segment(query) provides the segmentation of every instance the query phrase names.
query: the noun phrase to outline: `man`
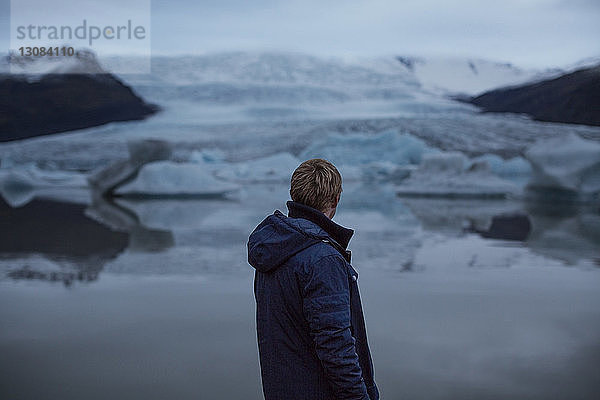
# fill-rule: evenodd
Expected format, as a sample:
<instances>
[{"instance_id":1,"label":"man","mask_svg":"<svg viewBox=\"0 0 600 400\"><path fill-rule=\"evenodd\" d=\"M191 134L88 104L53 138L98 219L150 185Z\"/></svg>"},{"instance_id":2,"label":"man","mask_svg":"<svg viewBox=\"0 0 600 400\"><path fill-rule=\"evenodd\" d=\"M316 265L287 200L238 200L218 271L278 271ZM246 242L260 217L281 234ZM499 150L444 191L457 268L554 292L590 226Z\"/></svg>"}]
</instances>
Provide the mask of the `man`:
<instances>
[{"instance_id":1,"label":"man","mask_svg":"<svg viewBox=\"0 0 600 400\"><path fill-rule=\"evenodd\" d=\"M290 193L292 200L287 202L289 212L287 217L277 210L257 226L250 236L248 243L248 261L255 269L254 290L257 307L256 311L257 333L264 396L266 400L379 400L379 393L373 377L373 367L367 340L363 312L357 284L358 274L350 264L350 252L346 248L354 231L332 222L342 191L342 180L337 168L323 159L312 159L302 163L292 174Z\"/></svg>"}]
</instances>

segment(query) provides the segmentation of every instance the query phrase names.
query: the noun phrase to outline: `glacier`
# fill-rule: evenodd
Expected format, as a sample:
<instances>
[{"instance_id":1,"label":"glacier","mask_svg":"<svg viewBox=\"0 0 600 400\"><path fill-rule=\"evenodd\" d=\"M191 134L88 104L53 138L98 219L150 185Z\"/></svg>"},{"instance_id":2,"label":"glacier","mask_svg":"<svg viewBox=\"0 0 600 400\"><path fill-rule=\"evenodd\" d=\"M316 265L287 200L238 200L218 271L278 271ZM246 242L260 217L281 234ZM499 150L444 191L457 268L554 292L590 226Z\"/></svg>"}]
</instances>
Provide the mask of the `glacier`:
<instances>
[{"instance_id":1,"label":"glacier","mask_svg":"<svg viewBox=\"0 0 600 400\"><path fill-rule=\"evenodd\" d=\"M488 193L518 195L533 173L530 161L522 156L535 141L563 137L571 132L595 143L600 140L600 128L534 122L519 115L482 115L470 106L453 102L443 95L455 90L442 81L449 77L440 75L440 82L428 81L428 73L446 66L450 75L456 68L462 78L457 80L467 91L528 78L538 73L502 64L477 60L401 60L395 57L363 58L327 58L294 53L260 52L230 52L182 57L153 57L153 74L122 76L138 92L164 107L164 112L147 121L111 124L70 133L0 144L0 156L3 173L32 162L41 169L62 170L91 175L111 164L131 157L130 142L142 140L163 140L172 152L163 172L155 165L152 170L153 179L171 179L172 183L152 188L138 179L137 194L162 192L171 195L178 190L172 186L197 174L210 188L215 183L244 184L255 182L286 182L295 167L304 159L318 157L329 159L338 166L346 181L370 182L423 192L429 187L437 187L440 196L447 189L448 195L465 194ZM459 152L464 155L462 171L449 164L443 173L431 170L435 162L457 162L448 153ZM127 62L127 57L100 60L104 69L111 70L111 63ZM580 190L587 191L594 179L587 177ZM437 153L444 161L429 159L424 166L422 160ZM204 168L203 172L186 163L196 164ZM197 184L192 191L200 194L201 188ZM479 82L471 88L468 79Z\"/></svg>"},{"instance_id":2,"label":"glacier","mask_svg":"<svg viewBox=\"0 0 600 400\"><path fill-rule=\"evenodd\" d=\"M505 158L517 156L536 140L575 132L595 140L600 139L600 129L556 124L542 124L520 116L498 116L481 114L472 106L455 102L432 90L415 75L421 64L415 64L415 71L411 71L394 57L366 59L338 59L290 53L231 52L184 57L152 57L153 74L121 75L122 79L143 97L159 104L164 111L147 121L130 123L112 123L106 126L80 130L69 134L0 145L0 158L10 157L16 163L37 162L45 164L52 162L61 168L82 171L104 166L108 162L126 155L128 140L147 138L167 140L172 144L175 152L187 152L208 146L220 148L232 162L253 159L277 152L289 152L296 155L307 145L329 133L369 135L386 130L398 130L408 132L431 146L446 150L462 151L472 156L493 153ZM496 68L515 72L510 68L491 63L489 69L478 62L473 62L478 74L471 72L467 59L455 65L470 79L479 79ZM111 63L126 63L130 59L117 57L110 60L100 60L106 70L111 70ZM445 61L424 60L426 64L444 65Z\"/></svg>"},{"instance_id":3,"label":"glacier","mask_svg":"<svg viewBox=\"0 0 600 400\"><path fill-rule=\"evenodd\" d=\"M490 60L445 56L421 57L399 56L398 60L407 70L411 72L424 88L431 91L441 93L460 93L474 95L498 87L518 84L550 74L553 71L543 71L532 69L522 69L508 63L499 62Z\"/></svg>"}]
</instances>

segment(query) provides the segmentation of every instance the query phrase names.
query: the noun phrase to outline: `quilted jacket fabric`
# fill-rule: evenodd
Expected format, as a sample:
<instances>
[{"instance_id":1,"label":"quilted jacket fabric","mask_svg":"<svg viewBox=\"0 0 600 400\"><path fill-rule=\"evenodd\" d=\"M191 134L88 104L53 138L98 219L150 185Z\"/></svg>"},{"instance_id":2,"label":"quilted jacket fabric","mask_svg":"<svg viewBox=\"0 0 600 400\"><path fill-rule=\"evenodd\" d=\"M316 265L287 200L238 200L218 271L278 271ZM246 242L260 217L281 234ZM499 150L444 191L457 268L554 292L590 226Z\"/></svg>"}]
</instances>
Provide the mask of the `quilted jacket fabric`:
<instances>
[{"instance_id":1,"label":"quilted jacket fabric","mask_svg":"<svg viewBox=\"0 0 600 400\"><path fill-rule=\"evenodd\" d=\"M288 201L289 217L277 210L258 225L250 236L248 243L248 262L255 268L254 291L256 302L256 321L264 400L379 400L379 394L373 375L373 366L367 340L363 312L357 283L358 273L350 264L350 253L346 249L353 232L335 223L318 210L299 203Z\"/></svg>"}]
</instances>

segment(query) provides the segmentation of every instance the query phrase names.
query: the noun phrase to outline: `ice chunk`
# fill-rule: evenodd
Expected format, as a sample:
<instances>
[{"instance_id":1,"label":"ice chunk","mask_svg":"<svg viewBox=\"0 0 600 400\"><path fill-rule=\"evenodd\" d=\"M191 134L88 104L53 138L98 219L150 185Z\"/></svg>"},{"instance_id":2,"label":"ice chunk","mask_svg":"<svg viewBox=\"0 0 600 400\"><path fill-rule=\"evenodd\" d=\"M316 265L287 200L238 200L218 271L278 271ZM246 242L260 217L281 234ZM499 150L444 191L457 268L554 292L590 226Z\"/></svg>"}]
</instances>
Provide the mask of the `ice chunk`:
<instances>
[{"instance_id":1,"label":"ice chunk","mask_svg":"<svg viewBox=\"0 0 600 400\"><path fill-rule=\"evenodd\" d=\"M361 174L361 178L366 182L386 182L399 183L408 177L414 168L413 166L402 166L389 162L374 162L364 165ZM346 174L342 176L347 180Z\"/></svg>"},{"instance_id":2,"label":"ice chunk","mask_svg":"<svg viewBox=\"0 0 600 400\"><path fill-rule=\"evenodd\" d=\"M300 162L297 158L288 153L278 153L273 155L253 160L231 164L226 164L216 171L216 176L222 179L239 182L280 182L289 181L292 173L298 166Z\"/></svg>"},{"instance_id":3,"label":"ice chunk","mask_svg":"<svg viewBox=\"0 0 600 400\"><path fill-rule=\"evenodd\" d=\"M166 141L154 139L129 140L127 144L129 155L129 159L125 160L118 160L91 173L88 177L88 181L95 190L103 194L112 194L116 188L130 181L138 172L143 165L148 163L170 159L172 155L172 151L171 144Z\"/></svg>"},{"instance_id":4,"label":"ice chunk","mask_svg":"<svg viewBox=\"0 0 600 400\"><path fill-rule=\"evenodd\" d=\"M28 176L18 172L10 172L0 176L0 193L5 201L13 207L19 207L25 205L35 197L35 182Z\"/></svg>"},{"instance_id":5,"label":"ice chunk","mask_svg":"<svg viewBox=\"0 0 600 400\"><path fill-rule=\"evenodd\" d=\"M548 192L554 190L565 193L571 193L580 200L600 200L600 143L582 138L577 135L571 133L564 136L559 136L538 142L528 149L525 156L532 166L532 176L527 187L533 191Z\"/></svg>"},{"instance_id":6,"label":"ice chunk","mask_svg":"<svg viewBox=\"0 0 600 400\"><path fill-rule=\"evenodd\" d=\"M222 196L232 192L238 188L237 185L225 182L216 178L201 165L190 163L178 163L170 161L156 161L143 166L134 180L117 188L115 192L117 195L140 196L184 196L188 195L209 196Z\"/></svg>"},{"instance_id":7,"label":"ice chunk","mask_svg":"<svg viewBox=\"0 0 600 400\"><path fill-rule=\"evenodd\" d=\"M58 186L63 187L87 187L86 175L78 172L44 169L39 168L35 163L26 163L28 164L16 165L9 168L2 169L0 173L0 180L11 175L14 179L28 182L31 186L36 187Z\"/></svg>"},{"instance_id":8,"label":"ice chunk","mask_svg":"<svg viewBox=\"0 0 600 400\"><path fill-rule=\"evenodd\" d=\"M416 171L398 187L398 194L402 196L427 197L492 198L503 198L520 194L520 186L492 174L487 163L477 163L465 169L467 157L460 153L439 153L425 155L422 163Z\"/></svg>"},{"instance_id":9,"label":"ice chunk","mask_svg":"<svg viewBox=\"0 0 600 400\"><path fill-rule=\"evenodd\" d=\"M488 154L471 160L459 153L444 153L437 149L431 147L421 140L408 134L401 134L394 130L389 130L374 135L356 134L343 135L331 134L313 143L301 153L300 157L304 159L320 157L332 161L341 171L350 169L348 177L344 173L344 179L350 180L354 178L370 181L401 183L421 162L426 159L419 167L419 176L433 175L442 172L447 178L450 173L456 177L456 184L460 183L458 176L472 178L483 174L492 180L492 185L503 187L511 184L507 180L522 186L529 178L531 168L526 160L519 158L504 160L499 156ZM482 182L485 187L489 186Z\"/></svg>"},{"instance_id":10,"label":"ice chunk","mask_svg":"<svg viewBox=\"0 0 600 400\"><path fill-rule=\"evenodd\" d=\"M487 163L492 173L500 177L516 183L524 185L530 179L531 173L531 166L526 160L520 157L516 157L506 160L495 154L485 154L471 160L472 164L479 162L483 162Z\"/></svg>"},{"instance_id":11,"label":"ice chunk","mask_svg":"<svg viewBox=\"0 0 600 400\"><path fill-rule=\"evenodd\" d=\"M425 156L422 163L418 169L416 174L433 174L440 173L449 175L452 174L460 174L464 171L467 158L462 153L454 152L449 152L447 153L443 153Z\"/></svg>"},{"instance_id":12,"label":"ice chunk","mask_svg":"<svg viewBox=\"0 0 600 400\"><path fill-rule=\"evenodd\" d=\"M300 163L298 159L287 152L279 153L256 159L234 163L225 162L225 155L220 149L208 149L201 151L195 151L190 155L189 161L201 165L207 170L213 172L214 176L223 180L243 183L260 182L284 182L289 181L292 173Z\"/></svg>"},{"instance_id":13,"label":"ice chunk","mask_svg":"<svg viewBox=\"0 0 600 400\"><path fill-rule=\"evenodd\" d=\"M204 163L221 163L225 161L225 154L222 150L215 148L205 149L201 151L196 150L192 152L189 158L189 162Z\"/></svg>"},{"instance_id":14,"label":"ice chunk","mask_svg":"<svg viewBox=\"0 0 600 400\"><path fill-rule=\"evenodd\" d=\"M308 146L300 155L300 159L322 158L327 159L337 165L362 165L377 162L388 162L398 165L419 164L424 154L436 153L440 151L427 146L425 142L409 134L401 134L394 130L389 130L374 135L356 134L330 134Z\"/></svg>"},{"instance_id":15,"label":"ice chunk","mask_svg":"<svg viewBox=\"0 0 600 400\"><path fill-rule=\"evenodd\" d=\"M47 193L49 189L82 188L87 187L86 175L76 172L52 170L45 170L38 168L34 163L30 163L0 170L0 194L12 207L19 207L24 205L43 192Z\"/></svg>"}]
</instances>

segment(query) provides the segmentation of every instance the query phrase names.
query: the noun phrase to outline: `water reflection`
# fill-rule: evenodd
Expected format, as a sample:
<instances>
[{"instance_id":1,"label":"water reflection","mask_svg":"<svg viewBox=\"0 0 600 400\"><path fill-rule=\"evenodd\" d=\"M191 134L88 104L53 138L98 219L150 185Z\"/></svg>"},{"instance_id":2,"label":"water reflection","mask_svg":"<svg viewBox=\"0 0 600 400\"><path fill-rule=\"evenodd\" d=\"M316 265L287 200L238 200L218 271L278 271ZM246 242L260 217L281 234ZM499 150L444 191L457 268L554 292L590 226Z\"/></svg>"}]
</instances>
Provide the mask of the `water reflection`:
<instances>
[{"instance_id":1,"label":"water reflection","mask_svg":"<svg viewBox=\"0 0 600 400\"><path fill-rule=\"evenodd\" d=\"M87 204L70 203L53 200L35 199L22 207L14 208L2 200L0 207L2 217L0 253L5 276L13 279L61 281L68 285L75 281L88 282L96 280L103 269L119 273L149 274L154 273L176 273L195 274L206 271L232 273L246 269L244 247L249 231L267 214L283 206L288 195L285 185L264 185L248 189L240 199L109 199L94 195ZM433 233L448 237L459 237L467 233L475 233L486 239L519 242L534 252L573 265L583 260L599 262L600 236L600 214L592 208L501 200L398 199L393 192L380 186L347 185L337 221L351 226L358 231L352 247L361 263L375 264L382 269L413 270L415 252L423 246L423 233Z\"/></svg>"},{"instance_id":2,"label":"water reflection","mask_svg":"<svg viewBox=\"0 0 600 400\"><path fill-rule=\"evenodd\" d=\"M59 281L68 286L75 281L83 281L87 282L96 280L105 263L115 258L130 245L129 237L126 233L114 231L102 223L92 220L85 215L86 205L49 200L35 199L21 207L13 208L0 198L1 231L0 256L4 264L8 264L7 276L13 279L28 279L54 281Z\"/></svg>"},{"instance_id":3,"label":"water reflection","mask_svg":"<svg viewBox=\"0 0 600 400\"><path fill-rule=\"evenodd\" d=\"M549 204L527 203L526 209L532 219L532 230L531 235L527 242L529 247L534 251L549 257L559 259L569 264L573 265L582 260L587 259L595 260L598 265L600 261L600 212L592 207L587 207L574 205L570 206Z\"/></svg>"},{"instance_id":4,"label":"water reflection","mask_svg":"<svg viewBox=\"0 0 600 400\"><path fill-rule=\"evenodd\" d=\"M158 252L166 250L174 246L175 244L173 233L168 229L155 228L144 225L139 216L135 211L127 207L123 206L111 199L95 195L90 206L86 208L85 215L92 219L109 227L114 231L124 233L128 236L129 240L128 250L132 251L147 252Z\"/></svg>"},{"instance_id":5,"label":"water reflection","mask_svg":"<svg viewBox=\"0 0 600 400\"><path fill-rule=\"evenodd\" d=\"M591 260L597 264L600 260L600 211L588 205L523 201L469 200L423 199L401 199L415 216L426 230L452 236L458 235L462 232L476 233L485 238L520 242L535 253L573 265L585 260Z\"/></svg>"},{"instance_id":6,"label":"water reflection","mask_svg":"<svg viewBox=\"0 0 600 400\"><path fill-rule=\"evenodd\" d=\"M256 350L252 272L246 262L245 245L249 231L268 213L283 208L288 195L286 184L249 187L237 201L210 199L182 199L158 200L93 198L78 204L53 200L35 200L18 209L0 203L0 235L0 316L4 326L0 332L0 370L7 379L3 393L16 398L125 398L164 399L176 393L177 398L260 399L260 373ZM600 228L597 209L551 207L514 201L419 199L398 199L392 189L363 185L345 185L342 205L335 220L356 230L351 244L360 280L377 378L385 398L534 398L592 398L599 388L591 367L598 364L598 302L600 277L594 269L563 267L583 260L598 259ZM45 282L81 283L67 291ZM76 289L91 281L94 286Z\"/></svg>"}]
</instances>

